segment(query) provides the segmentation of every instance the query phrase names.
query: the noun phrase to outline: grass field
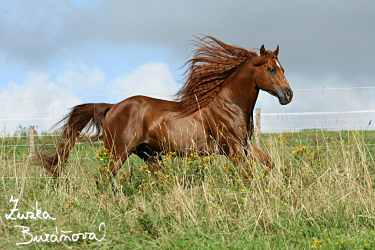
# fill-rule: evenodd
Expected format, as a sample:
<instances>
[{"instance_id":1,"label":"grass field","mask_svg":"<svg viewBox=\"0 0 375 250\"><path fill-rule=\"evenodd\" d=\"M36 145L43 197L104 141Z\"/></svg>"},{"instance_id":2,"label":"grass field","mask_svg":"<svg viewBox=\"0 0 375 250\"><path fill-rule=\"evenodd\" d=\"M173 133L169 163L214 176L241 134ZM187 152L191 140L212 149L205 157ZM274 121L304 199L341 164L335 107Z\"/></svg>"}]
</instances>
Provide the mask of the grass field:
<instances>
[{"instance_id":1,"label":"grass field","mask_svg":"<svg viewBox=\"0 0 375 250\"><path fill-rule=\"evenodd\" d=\"M126 249L167 249L171 248L202 249L231 248L229 249L375 249L375 162L373 157L375 152L375 131L350 131L332 132L311 130L298 133L263 134L261 149L272 157L279 169L279 174L271 175L263 165L249 161L245 164L234 165L224 156L211 155L203 157L193 154L180 159L171 152L163 156L163 162L156 166L145 166L144 162L135 156L131 156L112 183L108 182L107 176L109 156L100 143L88 143L75 146L63 176L58 179L49 178L41 167L32 166L28 159L28 147L11 145L28 144L26 139L5 138L0 140L0 185L1 195L0 212L0 249L14 249L17 243L30 242L31 236L44 239L49 235L49 242L33 242L23 246L27 248L58 249L74 248L83 249L97 248ZM11 197L19 199L17 208L19 213L36 212L36 201L42 215L45 210L55 220L47 219L24 219L6 219L15 203L10 201ZM106 232L103 241L81 239L84 232L93 232L99 240L104 236L103 226L99 232L99 224L105 222ZM64 234L70 237L82 235L74 242L65 237L59 242L50 242ZM39 137L35 143L42 143L53 138ZM30 229L28 233L21 233L26 226Z\"/></svg>"}]
</instances>

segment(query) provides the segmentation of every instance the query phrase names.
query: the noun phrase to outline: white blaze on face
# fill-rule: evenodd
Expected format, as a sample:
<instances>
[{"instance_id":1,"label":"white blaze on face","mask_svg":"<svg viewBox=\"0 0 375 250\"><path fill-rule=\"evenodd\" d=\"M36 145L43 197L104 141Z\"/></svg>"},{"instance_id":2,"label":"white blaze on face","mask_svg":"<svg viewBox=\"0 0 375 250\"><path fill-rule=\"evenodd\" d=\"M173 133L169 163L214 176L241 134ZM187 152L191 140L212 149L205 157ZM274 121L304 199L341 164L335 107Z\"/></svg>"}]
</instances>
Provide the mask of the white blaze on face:
<instances>
[{"instance_id":1,"label":"white blaze on face","mask_svg":"<svg viewBox=\"0 0 375 250\"><path fill-rule=\"evenodd\" d=\"M276 63L279 68L281 68L281 65L279 63L277 59L276 62Z\"/></svg>"}]
</instances>

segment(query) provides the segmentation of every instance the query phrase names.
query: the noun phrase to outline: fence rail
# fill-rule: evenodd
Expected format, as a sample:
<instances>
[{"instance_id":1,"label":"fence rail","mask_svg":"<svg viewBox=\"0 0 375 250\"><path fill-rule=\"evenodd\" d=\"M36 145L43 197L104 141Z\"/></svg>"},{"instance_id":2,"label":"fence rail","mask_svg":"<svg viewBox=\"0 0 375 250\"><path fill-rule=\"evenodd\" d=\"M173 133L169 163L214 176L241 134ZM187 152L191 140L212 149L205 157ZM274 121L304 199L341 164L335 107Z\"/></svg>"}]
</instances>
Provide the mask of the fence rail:
<instances>
[{"instance_id":1,"label":"fence rail","mask_svg":"<svg viewBox=\"0 0 375 250\"><path fill-rule=\"evenodd\" d=\"M264 113L265 116L288 116L305 115L326 115L345 114L354 114L371 113L375 113L375 110L359 110L355 111L355 110L353 111L341 111L323 112L301 112L283 113Z\"/></svg>"}]
</instances>

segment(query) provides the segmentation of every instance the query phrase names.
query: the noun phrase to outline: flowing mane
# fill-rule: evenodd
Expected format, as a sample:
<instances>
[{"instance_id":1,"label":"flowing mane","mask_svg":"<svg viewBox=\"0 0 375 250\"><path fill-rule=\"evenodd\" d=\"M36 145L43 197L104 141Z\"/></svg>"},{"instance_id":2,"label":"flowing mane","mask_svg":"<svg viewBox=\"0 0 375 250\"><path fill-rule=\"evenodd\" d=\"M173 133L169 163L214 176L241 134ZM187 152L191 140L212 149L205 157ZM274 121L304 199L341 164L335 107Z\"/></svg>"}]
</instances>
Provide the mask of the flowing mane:
<instances>
[{"instance_id":1,"label":"flowing mane","mask_svg":"<svg viewBox=\"0 0 375 250\"><path fill-rule=\"evenodd\" d=\"M183 86L176 95L178 103L176 111L180 111L183 116L188 116L209 104L216 96L223 82L239 67L248 60L258 57L257 53L248 50L241 47L226 44L211 36L207 36L191 43L198 47L193 54L193 58L187 61L184 66L188 66L185 72L186 81Z\"/></svg>"}]
</instances>

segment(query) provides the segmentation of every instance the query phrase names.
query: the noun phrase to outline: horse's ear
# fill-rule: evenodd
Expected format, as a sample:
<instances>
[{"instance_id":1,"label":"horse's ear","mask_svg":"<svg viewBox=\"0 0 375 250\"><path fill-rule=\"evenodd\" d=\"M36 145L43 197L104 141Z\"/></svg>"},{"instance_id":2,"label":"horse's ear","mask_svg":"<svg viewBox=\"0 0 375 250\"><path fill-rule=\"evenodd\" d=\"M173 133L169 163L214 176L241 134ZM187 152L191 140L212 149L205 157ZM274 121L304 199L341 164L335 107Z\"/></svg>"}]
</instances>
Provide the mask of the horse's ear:
<instances>
[{"instance_id":1,"label":"horse's ear","mask_svg":"<svg viewBox=\"0 0 375 250\"><path fill-rule=\"evenodd\" d=\"M266 51L264 45L265 44L263 44L260 49L260 55L262 56L266 55Z\"/></svg>"},{"instance_id":2,"label":"horse's ear","mask_svg":"<svg viewBox=\"0 0 375 250\"><path fill-rule=\"evenodd\" d=\"M277 58L279 51L279 46L278 44L276 49L273 53Z\"/></svg>"}]
</instances>

